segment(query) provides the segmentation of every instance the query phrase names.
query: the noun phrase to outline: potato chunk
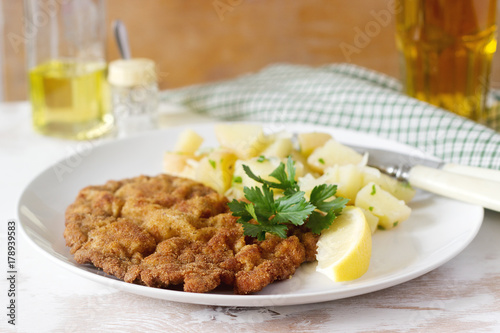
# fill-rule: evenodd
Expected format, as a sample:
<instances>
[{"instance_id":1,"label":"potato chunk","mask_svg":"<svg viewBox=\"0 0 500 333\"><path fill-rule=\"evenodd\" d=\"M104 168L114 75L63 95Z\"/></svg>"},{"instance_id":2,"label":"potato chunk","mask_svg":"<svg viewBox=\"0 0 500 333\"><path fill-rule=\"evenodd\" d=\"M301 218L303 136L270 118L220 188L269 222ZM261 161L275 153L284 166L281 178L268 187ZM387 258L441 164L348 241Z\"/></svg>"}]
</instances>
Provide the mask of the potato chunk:
<instances>
[{"instance_id":1,"label":"potato chunk","mask_svg":"<svg viewBox=\"0 0 500 333\"><path fill-rule=\"evenodd\" d=\"M283 158L287 157L291 154L293 149L293 145L291 139L287 138L278 138L272 143L263 151L262 151L261 155L268 157L276 157Z\"/></svg>"},{"instance_id":2,"label":"potato chunk","mask_svg":"<svg viewBox=\"0 0 500 333\"><path fill-rule=\"evenodd\" d=\"M301 153L306 157L310 155L315 149L324 145L328 141L333 138L330 134L326 133L314 132L308 133L298 133L298 140L300 148Z\"/></svg>"},{"instance_id":3,"label":"potato chunk","mask_svg":"<svg viewBox=\"0 0 500 333\"><path fill-rule=\"evenodd\" d=\"M370 182L359 191L356 197L355 205L371 212L379 218L378 226L384 229L390 229L396 226L400 223L406 220L410 216L411 210L405 203L403 200L399 200L376 184L372 182Z\"/></svg>"},{"instance_id":4,"label":"potato chunk","mask_svg":"<svg viewBox=\"0 0 500 333\"><path fill-rule=\"evenodd\" d=\"M332 139L331 139L322 146L315 149L307 159L308 164L313 171L322 172L328 167L336 165L357 164L363 161L363 156L352 149Z\"/></svg>"},{"instance_id":5,"label":"potato chunk","mask_svg":"<svg viewBox=\"0 0 500 333\"><path fill-rule=\"evenodd\" d=\"M259 155L270 143L271 139L265 136L263 132L262 126L251 124L219 124L215 126L215 132L217 139L222 147L226 148L233 152L239 159L248 159Z\"/></svg>"},{"instance_id":6,"label":"potato chunk","mask_svg":"<svg viewBox=\"0 0 500 333\"><path fill-rule=\"evenodd\" d=\"M184 154L193 155L199 148L203 142L203 138L192 130L186 130L181 133L177 142L174 148L174 152L179 152Z\"/></svg>"},{"instance_id":7,"label":"potato chunk","mask_svg":"<svg viewBox=\"0 0 500 333\"><path fill-rule=\"evenodd\" d=\"M362 174L361 169L358 165L349 164L347 165L336 165L332 167L325 170L325 175L329 175L325 182L336 184L338 186L336 196L339 196L350 199L350 204L354 204L354 201L358 192L363 185L362 180Z\"/></svg>"},{"instance_id":8,"label":"potato chunk","mask_svg":"<svg viewBox=\"0 0 500 333\"><path fill-rule=\"evenodd\" d=\"M188 159L192 158L192 156L179 153L175 152L165 152L163 160L163 168L164 172L173 175L179 176L183 171L187 165Z\"/></svg>"},{"instance_id":9,"label":"potato chunk","mask_svg":"<svg viewBox=\"0 0 500 333\"><path fill-rule=\"evenodd\" d=\"M368 183L373 182L378 185L384 190L388 191L390 193L395 197L400 200L402 200L406 203L410 202L415 195L416 191L412 188L410 184L398 181L398 180L385 174L374 168L370 167L364 167L363 176L363 185L367 185Z\"/></svg>"},{"instance_id":10,"label":"potato chunk","mask_svg":"<svg viewBox=\"0 0 500 333\"><path fill-rule=\"evenodd\" d=\"M373 234L377 229L379 218L372 213L371 211L361 208L360 208L363 212L365 216L367 222L370 227L371 233Z\"/></svg>"},{"instance_id":11,"label":"potato chunk","mask_svg":"<svg viewBox=\"0 0 500 333\"><path fill-rule=\"evenodd\" d=\"M236 157L232 152L225 150L216 150L201 159L195 171L195 179L203 184L212 188L222 194L230 188L231 184Z\"/></svg>"}]
</instances>

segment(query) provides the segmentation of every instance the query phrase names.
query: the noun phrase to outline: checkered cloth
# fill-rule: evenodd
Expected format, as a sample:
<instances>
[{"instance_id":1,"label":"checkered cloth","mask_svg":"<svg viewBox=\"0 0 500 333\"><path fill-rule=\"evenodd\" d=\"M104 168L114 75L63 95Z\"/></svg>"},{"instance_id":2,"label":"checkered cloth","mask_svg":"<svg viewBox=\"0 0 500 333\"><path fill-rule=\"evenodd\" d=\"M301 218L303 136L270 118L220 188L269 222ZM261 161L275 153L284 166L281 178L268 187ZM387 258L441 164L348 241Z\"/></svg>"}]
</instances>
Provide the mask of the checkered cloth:
<instances>
[{"instance_id":1,"label":"checkered cloth","mask_svg":"<svg viewBox=\"0 0 500 333\"><path fill-rule=\"evenodd\" d=\"M316 67L280 64L268 67L257 73L245 75L232 80L195 86L162 92L162 100L183 104L193 110L219 119L270 122L308 123L325 125L370 133L414 146L449 162L496 169L500 169L500 133L491 128L500 130L499 109L496 117L491 117L486 124L482 125L402 94L399 81L388 76L349 64L338 64Z\"/></svg>"}]
</instances>

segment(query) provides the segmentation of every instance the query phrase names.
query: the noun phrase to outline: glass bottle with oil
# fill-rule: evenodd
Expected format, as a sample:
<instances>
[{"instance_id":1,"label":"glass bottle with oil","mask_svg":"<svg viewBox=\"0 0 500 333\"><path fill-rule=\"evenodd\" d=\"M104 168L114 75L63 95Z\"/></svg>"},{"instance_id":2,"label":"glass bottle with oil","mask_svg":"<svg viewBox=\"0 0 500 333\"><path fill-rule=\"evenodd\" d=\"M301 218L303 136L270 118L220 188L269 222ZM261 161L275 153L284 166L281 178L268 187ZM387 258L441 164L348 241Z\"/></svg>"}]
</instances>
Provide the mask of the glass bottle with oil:
<instances>
[{"instance_id":1,"label":"glass bottle with oil","mask_svg":"<svg viewBox=\"0 0 500 333\"><path fill-rule=\"evenodd\" d=\"M92 139L107 133L113 126L107 78L107 66L105 54L105 0L77 0L57 1L25 0L26 31L32 31L32 36L27 37L27 53L33 125L36 131L46 135L81 140Z\"/></svg>"},{"instance_id":2,"label":"glass bottle with oil","mask_svg":"<svg viewBox=\"0 0 500 333\"><path fill-rule=\"evenodd\" d=\"M496 50L496 0L396 0L396 42L401 55L401 66L404 86L407 94L474 120L483 120L486 116L486 102L489 85L489 79L492 57Z\"/></svg>"}]
</instances>

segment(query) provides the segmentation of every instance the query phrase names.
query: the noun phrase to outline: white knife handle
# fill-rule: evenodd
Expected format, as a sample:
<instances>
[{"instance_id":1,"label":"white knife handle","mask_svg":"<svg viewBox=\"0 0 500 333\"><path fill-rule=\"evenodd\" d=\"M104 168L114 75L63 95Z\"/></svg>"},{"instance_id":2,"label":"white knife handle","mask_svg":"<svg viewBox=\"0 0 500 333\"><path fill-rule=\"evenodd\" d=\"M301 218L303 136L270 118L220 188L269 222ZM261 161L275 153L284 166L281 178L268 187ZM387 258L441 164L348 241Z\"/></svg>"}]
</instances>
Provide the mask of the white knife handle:
<instances>
[{"instance_id":1,"label":"white knife handle","mask_svg":"<svg viewBox=\"0 0 500 333\"><path fill-rule=\"evenodd\" d=\"M409 181L412 186L447 197L477 205L500 212L500 182L496 182L480 178L463 175L418 165L412 168L409 173Z\"/></svg>"},{"instance_id":2,"label":"white knife handle","mask_svg":"<svg viewBox=\"0 0 500 333\"><path fill-rule=\"evenodd\" d=\"M467 166L456 164L451 163L445 164L442 168L443 170L451 172L470 176L500 182L500 170L489 169L485 168Z\"/></svg>"}]
</instances>

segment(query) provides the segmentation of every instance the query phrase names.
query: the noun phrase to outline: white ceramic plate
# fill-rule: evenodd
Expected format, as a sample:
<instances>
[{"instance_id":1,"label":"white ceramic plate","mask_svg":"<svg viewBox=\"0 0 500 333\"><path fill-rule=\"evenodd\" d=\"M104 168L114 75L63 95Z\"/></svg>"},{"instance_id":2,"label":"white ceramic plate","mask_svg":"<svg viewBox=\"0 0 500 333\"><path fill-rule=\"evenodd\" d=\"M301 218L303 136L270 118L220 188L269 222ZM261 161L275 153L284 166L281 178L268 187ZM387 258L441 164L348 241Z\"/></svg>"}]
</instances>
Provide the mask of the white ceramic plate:
<instances>
[{"instance_id":1,"label":"white ceramic plate","mask_svg":"<svg viewBox=\"0 0 500 333\"><path fill-rule=\"evenodd\" d=\"M107 143L85 150L56 164L43 172L28 185L20 199L18 211L21 226L31 243L48 257L76 274L117 289L146 296L168 300L200 304L234 306L271 306L300 304L327 301L368 293L402 283L426 273L448 261L460 252L472 241L479 229L483 219L483 208L422 192L418 193L410 205L413 210L410 218L395 229L387 231L377 231L373 236L373 251L369 271L359 279L345 283L335 283L315 271L315 263L305 264L300 267L292 279L272 284L259 293L251 295L235 295L228 291L202 294L153 288L126 283L105 274L92 266L76 264L63 239L65 209L75 198L80 189L89 185L102 184L109 180L137 176L141 174L154 175L162 172L162 158L164 152L173 148L179 134L184 128L178 127ZM264 128L272 132L286 129L291 132L327 131L332 133L337 140L351 144L366 145L407 152L413 152L414 156L422 156L419 152L407 146L365 134L339 129L301 125L268 125ZM212 124L189 126L204 137L206 146L217 146Z\"/></svg>"}]
</instances>

